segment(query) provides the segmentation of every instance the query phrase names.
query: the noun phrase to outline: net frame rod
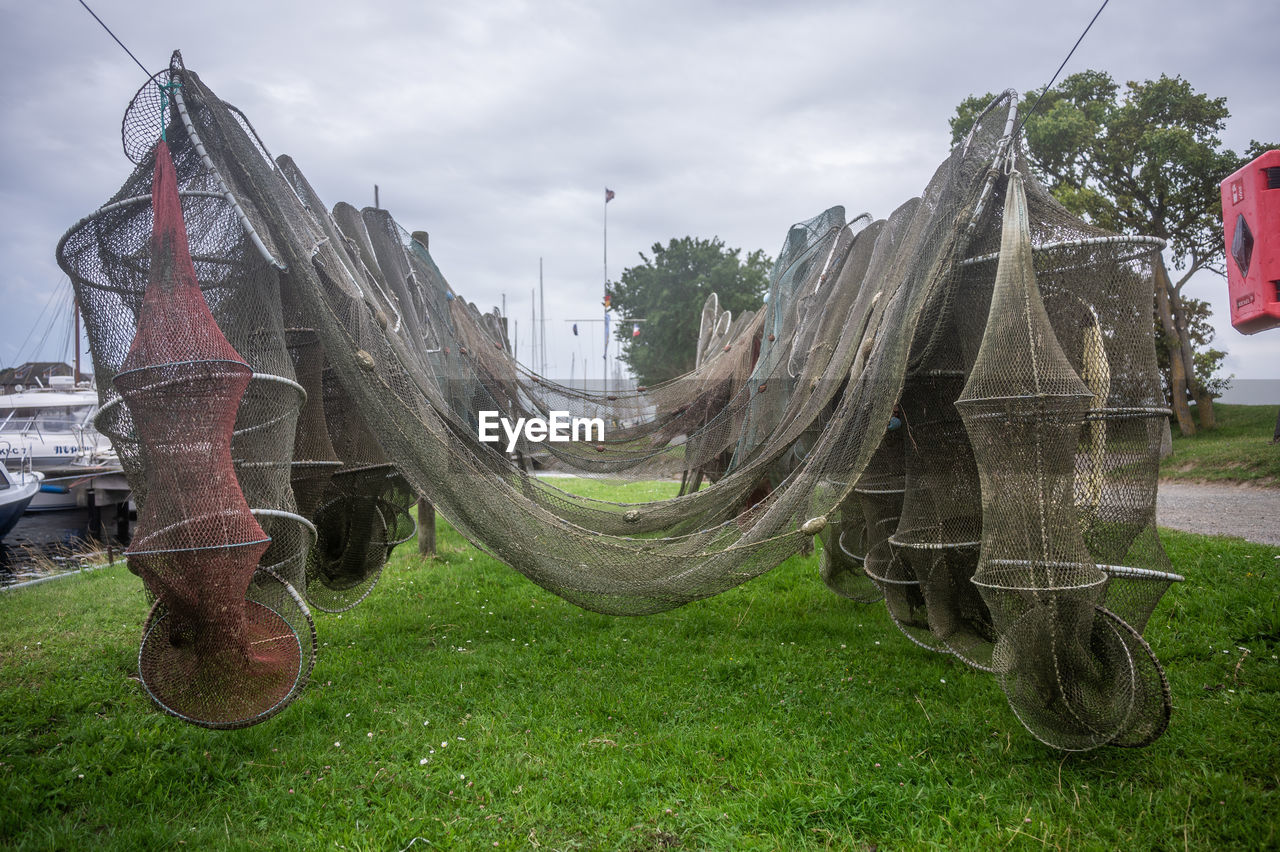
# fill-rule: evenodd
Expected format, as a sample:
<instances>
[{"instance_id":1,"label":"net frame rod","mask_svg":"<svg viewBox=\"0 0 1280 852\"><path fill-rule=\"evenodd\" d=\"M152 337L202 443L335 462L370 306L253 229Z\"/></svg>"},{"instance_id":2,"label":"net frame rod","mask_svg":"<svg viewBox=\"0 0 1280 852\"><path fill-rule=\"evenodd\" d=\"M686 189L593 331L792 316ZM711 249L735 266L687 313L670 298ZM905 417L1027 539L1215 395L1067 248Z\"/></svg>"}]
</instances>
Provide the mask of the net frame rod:
<instances>
[{"instance_id":1,"label":"net frame rod","mask_svg":"<svg viewBox=\"0 0 1280 852\"><path fill-rule=\"evenodd\" d=\"M214 178L223 191L223 196L231 204L242 227L261 256L268 264L281 271L287 271L287 266L275 258L265 245L209 155L189 115L181 89L179 85L171 90L180 116L191 141L206 168Z\"/></svg>"},{"instance_id":2,"label":"net frame rod","mask_svg":"<svg viewBox=\"0 0 1280 852\"><path fill-rule=\"evenodd\" d=\"M300 384L285 377L272 374L255 372L250 375L250 381L271 382L283 384L298 393L300 400L298 404L299 409L304 404L307 397L306 389ZM115 395L100 406L93 420L94 428L101 432L107 421L102 417L116 408L124 405L123 398ZM261 423L248 428L236 431L233 435L240 435L261 428Z\"/></svg>"},{"instance_id":3,"label":"net frame rod","mask_svg":"<svg viewBox=\"0 0 1280 852\"><path fill-rule=\"evenodd\" d=\"M963 144L962 153L966 153L973 140L976 129L980 124L982 119L1002 102L1009 101L1015 109L1020 97L1019 93L1016 89L1008 88L998 95L976 116ZM1011 136L1015 118L1007 119L1003 137Z\"/></svg>"},{"instance_id":4,"label":"net frame rod","mask_svg":"<svg viewBox=\"0 0 1280 852\"><path fill-rule=\"evenodd\" d=\"M813 296L822 291L827 285L831 276L839 274L853 248L854 240L850 241L843 251L838 253L840 246L840 236L846 228L852 231L851 225L861 222L863 227L870 223L870 214L863 212L851 222L847 222L838 229L832 228L836 235L825 257L823 267L808 295ZM794 380L798 377L799 370L795 365L795 360L798 354L794 348L789 351L785 367L788 377ZM857 232L852 232L855 238Z\"/></svg>"},{"instance_id":5,"label":"net frame rod","mask_svg":"<svg viewBox=\"0 0 1280 852\"><path fill-rule=\"evenodd\" d=\"M1110 576L1146 580L1176 582L1185 582L1185 576L1175 573L1122 565L1099 564L1098 567Z\"/></svg>"},{"instance_id":6,"label":"net frame rod","mask_svg":"<svg viewBox=\"0 0 1280 852\"><path fill-rule=\"evenodd\" d=\"M62 256L66 242L72 234L77 232L87 224L104 215L129 206L145 202L151 204L151 195L140 195L118 200L104 205L77 220L61 237L55 250L55 256ZM205 190L185 190L179 192L179 197L207 197L225 200L226 196L222 193Z\"/></svg>"},{"instance_id":7,"label":"net frame rod","mask_svg":"<svg viewBox=\"0 0 1280 852\"><path fill-rule=\"evenodd\" d=\"M837 545L844 556L860 564L865 564L865 555L857 554L849 550L844 541L846 535L855 531L847 527L840 531L837 537Z\"/></svg>"},{"instance_id":8,"label":"net frame rod","mask_svg":"<svg viewBox=\"0 0 1280 852\"><path fill-rule=\"evenodd\" d=\"M1168 241L1158 237L1143 235L1113 235L1115 236L1095 237L1049 243L1031 248L1033 253L1068 248L1086 247L1098 245L1118 245L1122 244L1147 245L1163 250ZM992 261L998 259L1000 252L993 252L987 254L966 259L960 262L960 266L964 267Z\"/></svg>"},{"instance_id":9,"label":"net frame rod","mask_svg":"<svg viewBox=\"0 0 1280 852\"><path fill-rule=\"evenodd\" d=\"M314 524L305 517L289 511L264 508L255 508L251 507L250 512L257 518L276 518L293 522L308 534L309 539L305 547L300 547L293 553L271 565L258 564L258 570L267 570L275 573L275 569L307 554L315 544L318 539L318 531ZM278 578L285 582L284 578Z\"/></svg>"},{"instance_id":10,"label":"net frame rod","mask_svg":"<svg viewBox=\"0 0 1280 852\"><path fill-rule=\"evenodd\" d=\"M1015 128L1018 113L1019 93L1010 87L994 99L975 119L969 134L966 138L962 153L967 151L973 137L973 132L979 125L981 118L1001 103L1007 101L1009 105L1004 132L998 141L986 179L966 229L966 234L971 237L976 230L999 176L1012 166Z\"/></svg>"}]
</instances>

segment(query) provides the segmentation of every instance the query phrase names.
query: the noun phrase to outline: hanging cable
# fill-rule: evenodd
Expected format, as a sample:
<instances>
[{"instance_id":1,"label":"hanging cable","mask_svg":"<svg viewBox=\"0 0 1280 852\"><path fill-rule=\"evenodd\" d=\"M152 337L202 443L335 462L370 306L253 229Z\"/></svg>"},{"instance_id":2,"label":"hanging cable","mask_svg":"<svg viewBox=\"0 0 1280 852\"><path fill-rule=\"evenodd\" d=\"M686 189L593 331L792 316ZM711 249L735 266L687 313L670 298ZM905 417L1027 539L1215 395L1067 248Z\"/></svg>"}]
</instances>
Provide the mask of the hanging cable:
<instances>
[{"instance_id":1,"label":"hanging cable","mask_svg":"<svg viewBox=\"0 0 1280 852\"><path fill-rule=\"evenodd\" d=\"M1018 123L1014 130L1014 138L1020 132L1027 119L1036 111L1041 102L1089 31L1107 5L1110 0L1103 0L1101 5L1051 78L1049 82L1041 91L1031 109L1026 112Z\"/></svg>"},{"instance_id":2,"label":"hanging cable","mask_svg":"<svg viewBox=\"0 0 1280 852\"><path fill-rule=\"evenodd\" d=\"M24 354L28 352L26 348L38 328L44 328L46 337L48 332L48 325L44 325L45 318L53 304L62 294L61 285L51 292L44 305L39 316L29 329L27 334L15 352L15 361L27 356L29 360L36 360L43 344L43 337L30 351L29 357ZM64 282L69 285L69 279Z\"/></svg>"},{"instance_id":3,"label":"hanging cable","mask_svg":"<svg viewBox=\"0 0 1280 852\"><path fill-rule=\"evenodd\" d=\"M37 361L41 353L47 353L47 349L51 336L55 331L59 316L67 316L72 297L72 290L69 279L65 279L56 290L45 307L54 306L55 310L53 315L44 327L43 331L31 350L30 360ZM65 347L61 352L66 352Z\"/></svg>"},{"instance_id":4,"label":"hanging cable","mask_svg":"<svg viewBox=\"0 0 1280 852\"><path fill-rule=\"evenodd\" d=\"M89 13L138 66L148 78L154 76L137 58L129 49L112 31L92 9L87 4L84 0L79 0L80 3Z\"/></svg>"}]
</instances>

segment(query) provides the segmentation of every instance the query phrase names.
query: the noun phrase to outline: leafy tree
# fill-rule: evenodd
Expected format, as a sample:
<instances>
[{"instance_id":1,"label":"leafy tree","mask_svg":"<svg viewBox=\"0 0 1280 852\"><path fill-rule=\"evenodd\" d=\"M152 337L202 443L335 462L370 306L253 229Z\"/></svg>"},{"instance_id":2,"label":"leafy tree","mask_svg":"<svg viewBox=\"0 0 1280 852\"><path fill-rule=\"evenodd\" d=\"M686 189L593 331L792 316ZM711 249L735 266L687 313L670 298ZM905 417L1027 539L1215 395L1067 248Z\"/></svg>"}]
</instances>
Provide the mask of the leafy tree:
<instances>
[{"instance_id":1,"label":"leafy tree","mask_svg":"<svg viewBox=\"0 0 1280 852\"><path fill-rule=\"evenodd\" d=\"M666 381L693 369L702 306L710 293L717 293L721 307L735 313L760 308L772 262L760 249L740 258L741 249L728 249L718 237L708 240L686 237L670 240L666 247L656 242L652 247L652 257L639 253L642 262L623 271L620 281L611 284L612 304L620 318L616 332L621 358L644 385ZM627 318L644 318L640 335L634 338Z\"/></svg>"},{"instance_id":2,"label":"leafy tree","mask_svg":"<svg viewBox=\"0 0 1280 852\"><path fill-rule=\"evenodd\" d=\"M1025 134L1032 168L1066 209L1100 227L1122 233L1153 235L1165 239L1179 277L1175 282L1161 260L1156 269L1156 330L1167 368L1166 385L1183 434L1195 433L1188 401L1195 400L1202 427L1213 427L1212 397L1224 384L1211 375L1222 360L1218 351L1196 348L1208 346L1206 306L1182 295L1183 287L1195 273L1203 269L1225 273L1219 186L1221 180L1267 147L1255 141L1244 157L1224 148L1218 135L1229 115L1225 98L1212 98L1197 92L1179 76L1126 83L1123 89L1105 72L1089 70L1072 75L1045 93L1036 112L1025 116ZM950 122L954 142L962 139L992 95L963 100ZM1031 93L1026 110L1041 93Z\"/></svg>"}]
</instances>

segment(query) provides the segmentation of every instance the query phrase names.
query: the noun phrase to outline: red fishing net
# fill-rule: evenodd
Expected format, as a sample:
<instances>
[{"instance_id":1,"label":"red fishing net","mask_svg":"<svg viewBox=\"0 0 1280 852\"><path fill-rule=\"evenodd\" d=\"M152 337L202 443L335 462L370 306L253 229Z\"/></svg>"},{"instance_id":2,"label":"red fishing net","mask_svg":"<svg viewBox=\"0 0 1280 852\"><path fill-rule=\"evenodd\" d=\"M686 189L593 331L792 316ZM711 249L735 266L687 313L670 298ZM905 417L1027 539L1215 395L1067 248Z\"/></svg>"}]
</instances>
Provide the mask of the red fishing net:
<instances>
[{"instance_id":1,"label":"red fishing net","mask_svg":"<svg viewBox=\"0 0 1280 852\"><path fill-rule=\"evenodd\" d=\"M232 460L231 444L238 408L254 372L222 334L201 292L189 250L174 168L167 144L162 140L156 147L152 199L154 222L150 246L150 270L133 341L114 383L130 412L147 473L146 501L140 509L136 534L127 553L130 569L141 576L157 599L140 654L140 674L151 696L167 711L213 727L232 727L255 721L284 702L300 679L304 654L295 629L271 604L246 599L259 560L270 542L241 492Z\"/></svg>"}]
</instances>

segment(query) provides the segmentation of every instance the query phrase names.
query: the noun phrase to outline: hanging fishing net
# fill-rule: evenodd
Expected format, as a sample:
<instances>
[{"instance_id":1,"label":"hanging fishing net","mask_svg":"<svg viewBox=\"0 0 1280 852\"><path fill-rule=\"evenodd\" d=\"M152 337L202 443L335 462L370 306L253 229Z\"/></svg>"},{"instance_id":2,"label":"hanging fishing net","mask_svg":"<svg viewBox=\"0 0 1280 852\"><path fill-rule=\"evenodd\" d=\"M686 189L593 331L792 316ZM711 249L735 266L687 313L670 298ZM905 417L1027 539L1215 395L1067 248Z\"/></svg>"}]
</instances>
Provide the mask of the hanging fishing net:
<instances>
[{"instance_id":1,"label":"hanging fishing net","mask_svg":"<svg viewBox=\"0 0 1280 852\"><path fill-rule=\"evenodd\" d=\"M236 727L259 722L289 703L309 675L315 642L308 613L286 581L259 564L282 566L264 558L274 545L246 501L231 457L237 410L258 410L258 401L247 397L253 371L218 328L199 288L186 237L173 163L165 141L155 146L150 210L153 217L148 270L132 341L111 382L134 425L134 443L146 486L134 538L126 553L130 569L142 577L156 601L148 620L139 657L139 674L148 693L165 711L214 727Z\"/></svg>"},{"instance_id":2,"label":"hanging fishing net","mask_svg":"<svg viewBox=\"0 0 1280 852\"><path fill-rule=\"evenodd\" d=\"M126 149L138 167L115 197L68 232L57 250L86 314L102 394L101 426L115 442L148 522L147 548L184 554L181 567L151 566L142 546L132 563L159 601L144 638L143 682L163 706L203 725L247 724L293 700L312 656L304 600L324 612L350 608L372 591L393 547L414 533L409 507L423 497L475 545L571 603L607 614L638 615L670 609L738 586L821 540L820 576L836 594L883 606L912 641L995 674L1027 729L1058 748L1145 744L1162 732L1169 709L1167 684L1140 631L1173 580L1153 525L1156 464L1163 411L1150 324L1154 241L1102 234L1068 215L1030 178L1013 133L1017 96L997 98L916 197L879 221L834 207L787 230L762 309L732 316L710 298L701 313L694 371L661 385L605 394L548 380L515 361L500 314L483 311L454 291L432 258L428 234L403 228L387 211L325 204L290 157L273 158L240 111L220 100L175 55L171 67L140 93L125 116ZM227 341L223 356L171 354L183 331L150 331L148 283L163 262L151 235L162 219L149 198L164 147L154 145L157 117L166 125L176 191L192 242L193 281L179 310L205 311ZM681 478L677 498L622 505L570 494L529 471L535 463L587 475ZM558 443L481 441L481 411L505 418L597 417L608 429ZM188 360L163 402L137 390L167 383L133 375ZM185 588L219 596L217 612L186 603ZM158 339L146 366L130 354L134 339Z\"/></svg>"}]
</instances>

